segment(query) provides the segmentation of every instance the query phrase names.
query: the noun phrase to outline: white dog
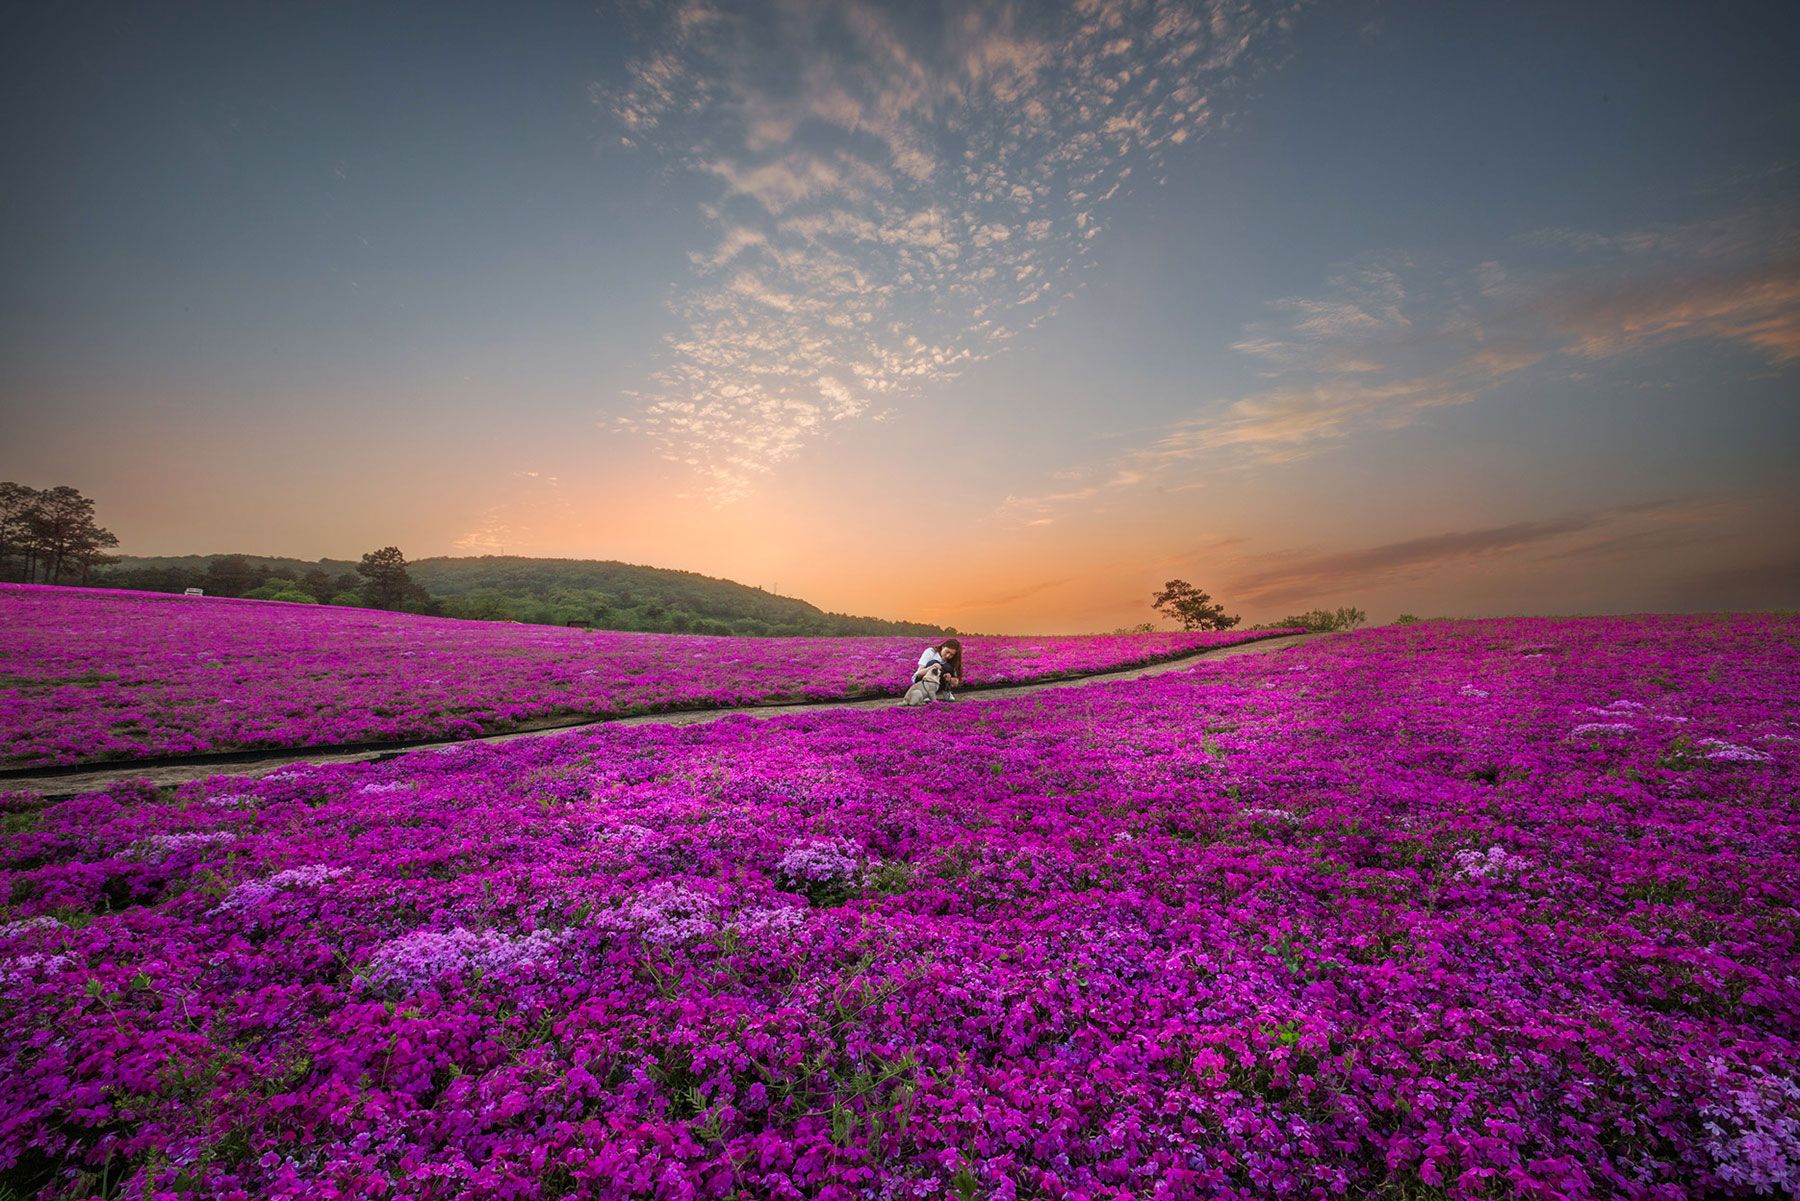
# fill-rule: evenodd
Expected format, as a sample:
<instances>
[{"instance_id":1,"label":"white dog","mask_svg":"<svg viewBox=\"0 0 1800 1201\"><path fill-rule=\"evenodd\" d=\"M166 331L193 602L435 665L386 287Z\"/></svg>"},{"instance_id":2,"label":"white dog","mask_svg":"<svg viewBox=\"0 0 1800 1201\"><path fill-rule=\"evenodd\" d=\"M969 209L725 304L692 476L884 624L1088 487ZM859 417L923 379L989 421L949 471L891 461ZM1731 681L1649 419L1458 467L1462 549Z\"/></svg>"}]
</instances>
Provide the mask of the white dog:
<instances>
[{"instance_id":1,"label":"white dog","mask_svg":"<svg viewBox=\"0 0 1800 1201\"><path fill-rule=\"evenodd\" d=\"M904 695L901 704L911 706L929 704L936 699L941 686L942 669L940 665L933 663L923 671L919 679L914 682Z\"/></svg>"}]
</instances>

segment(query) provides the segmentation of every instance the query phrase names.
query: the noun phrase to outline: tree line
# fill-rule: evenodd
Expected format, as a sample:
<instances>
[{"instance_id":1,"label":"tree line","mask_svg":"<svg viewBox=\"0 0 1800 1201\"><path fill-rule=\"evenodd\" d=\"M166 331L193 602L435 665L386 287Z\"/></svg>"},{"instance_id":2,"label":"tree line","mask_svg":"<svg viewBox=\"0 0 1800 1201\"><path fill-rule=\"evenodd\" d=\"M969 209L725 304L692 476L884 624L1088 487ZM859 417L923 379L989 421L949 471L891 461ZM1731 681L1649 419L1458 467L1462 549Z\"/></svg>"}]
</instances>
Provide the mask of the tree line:
<instances>
[{"instance_id":1,"label":"tree line","mask_svg":"<svg viewBox=\"0 0 1800 1201\"><path fill-rule=\"evenodd\" d=\"M177 593L198 589L207 596L371 608L437 615L441 608L408 573L405 560L398 548L388 547L366 553L352 571L333 573L316 566L303 572L281 572L242 554L215 555L201 565L179 564L127 567L106 572L92 580L96 587Z\"/></svg>"},{"instance_id":2,"label":"tree line","mask_svg":"<svg viewBox=\"0 0 1800 1201\"><path fill-rule=\"evenodd\" d=\"M105 551L120 544L118 538L95 522L95 503L72 486L61 485L41 490L9 481L0 483L0 581L19 583L88 583L93 568L119 561Z\"/></svg>"}]
</instances>

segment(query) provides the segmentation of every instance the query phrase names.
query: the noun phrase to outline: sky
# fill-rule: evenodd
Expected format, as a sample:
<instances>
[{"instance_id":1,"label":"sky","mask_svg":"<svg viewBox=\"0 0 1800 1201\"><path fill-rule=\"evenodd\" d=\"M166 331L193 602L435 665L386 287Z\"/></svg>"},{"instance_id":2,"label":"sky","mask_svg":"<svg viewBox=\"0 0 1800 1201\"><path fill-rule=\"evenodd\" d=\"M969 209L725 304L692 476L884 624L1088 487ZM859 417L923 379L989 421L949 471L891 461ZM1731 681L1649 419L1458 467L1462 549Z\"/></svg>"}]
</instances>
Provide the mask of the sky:
<instances>
[{"instance_id":1,"label":"sky","mask_svg":"<svg viewBox=\"0 0 1800 1201\"><path fill-rule=\"evenodd\" d=\"M0 24L0 480L79 487L130 555L245 553L345 558L394 544L409 557L496 554L617 559L731 578L842 611L1003 633L1092 633L1154 619L1149 597L1168 579L1190 580L1250 623L1351 604L1371 618L1800 608L1800 42L1800 7L1770 4L1147 1L464 4L17 5Z\"/></svg>"}]
</instances>

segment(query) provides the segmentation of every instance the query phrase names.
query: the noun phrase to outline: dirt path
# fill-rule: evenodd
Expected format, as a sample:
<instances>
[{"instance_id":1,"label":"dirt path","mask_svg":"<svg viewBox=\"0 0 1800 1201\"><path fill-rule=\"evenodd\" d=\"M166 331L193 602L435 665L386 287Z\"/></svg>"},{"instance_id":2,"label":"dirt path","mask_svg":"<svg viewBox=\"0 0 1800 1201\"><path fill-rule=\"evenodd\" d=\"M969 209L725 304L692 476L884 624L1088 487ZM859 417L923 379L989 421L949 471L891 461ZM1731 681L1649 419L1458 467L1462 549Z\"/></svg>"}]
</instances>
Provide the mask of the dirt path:
<instances>
[{"instance_id":1,"label":"dirt path","mask_svg":"<svg viewBox=\"0 0 1800 1201\"><path fill-rule=\"evenodd\" d=\"M897 706L897 697L692 710L549 724L505 733L410 744L403 747L364 747L334 751L327 748L234 752L175 763L118 764L75 773L61 772L0 778L0 793L26 793L46 801L104 789L122 780L147 780L157 788L210 776L253 776L298 763L330 764L390 759L410 752L469 742L498 743L602 725L692 725L738 715L761 719L816 711L891 708ZM1330 635L1315 633L1277 637L1201 651L1142 667L1048 681L965 691L956 703L964 705L1058 688L1142 678L1191 667L1199 658L1208 660L1285 650Z\"/></svg>"}]
</instances>

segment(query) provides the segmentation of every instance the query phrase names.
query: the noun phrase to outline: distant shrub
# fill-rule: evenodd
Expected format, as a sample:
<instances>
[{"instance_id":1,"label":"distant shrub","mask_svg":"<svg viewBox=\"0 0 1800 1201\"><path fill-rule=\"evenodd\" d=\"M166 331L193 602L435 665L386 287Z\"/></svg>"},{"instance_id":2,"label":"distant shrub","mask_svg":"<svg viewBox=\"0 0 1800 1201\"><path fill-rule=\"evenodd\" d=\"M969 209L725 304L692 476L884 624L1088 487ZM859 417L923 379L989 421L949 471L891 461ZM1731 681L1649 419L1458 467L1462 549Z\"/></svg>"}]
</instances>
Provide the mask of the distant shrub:
<instances>
[{"instance_id":1,"label":"distant shrub","mask_svg":"<svg viewBox=\"0 0 1800 1201\"><path fill-rule=\"evenodd\" d=\"M300 585L295 579L277 576L269 578L257 587L241 593L244 598L264 600L273 599L281 592L298 590Z\"/></svg>"},{"instance_id":2,"label":"distant shrub","mask_svg":"<svg viewBox=\"0 0 1800 1201\"><path fill-rule=\"evenodd\" d=\"M330 596L329 605L343 607L359 607L364 603L360 591L350 590L342 590Z\"/></svg>"},{"instance_id":3,"label":"distant shrub","mask_svg":"<svg viewBox=\"0 0 1800 1201\"><path fill-rule=\"evenodd\" d=\"M490 588L481 588L459 595L446 598L442 601L446 615L459 618L479 620L511 620L514 616L514 612L506 596L497 590Z\"/></svg>"},{"instance_id":4,"label":"distant shrub","mask_svg":"<svg viewBox=\"0 0 1800 1201\"><path fill-rule=\"evenodd\" d=\"M1303 627L1310 632L1333 632L1352 629L1367 623L1366 613L1360 609L1345 606L1331 611L1320 609L1285 617L1277 621L1249 627L1253 629L1277 629Z\"/></svg>"},{"instance_id":5,"label":"distant shrub","mask_svg":"<svg viewBox=\"0 0 1800 1201\"><path fill-rule=\"evenodd\" d=\"M1133 626L1116 628L1109 632L1113 635L1134 635L1155 633L1157 628L1154 622L1144 622Z\"/></svg>"},{"instance_id":6,"label":"distant shrub","mask_svg":"<svg viewBox=\"0 0 1800 1201\"><path fill-rule=\"evenodd\" d=\"M318 604L317 598L297 581L284 577L272 577L260 586L244 594L246 599L271 600L291 603Z\"/></svg>"}]
</instances>

